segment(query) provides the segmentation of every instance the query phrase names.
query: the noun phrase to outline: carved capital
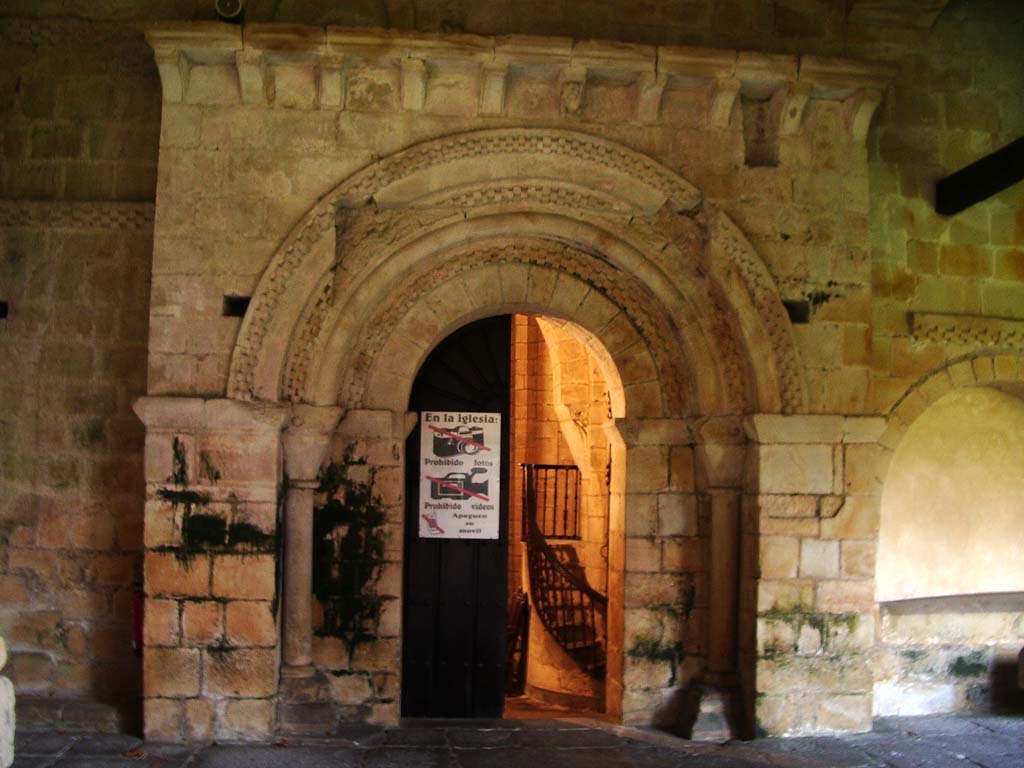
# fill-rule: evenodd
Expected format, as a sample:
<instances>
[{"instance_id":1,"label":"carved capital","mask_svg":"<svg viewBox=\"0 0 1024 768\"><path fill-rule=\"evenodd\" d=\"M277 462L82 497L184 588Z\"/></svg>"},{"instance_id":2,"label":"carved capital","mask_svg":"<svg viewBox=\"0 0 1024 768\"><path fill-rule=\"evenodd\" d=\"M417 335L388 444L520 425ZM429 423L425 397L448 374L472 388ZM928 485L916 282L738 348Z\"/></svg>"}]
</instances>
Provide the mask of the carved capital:
<instances>
[{"instance_id":1,"label":"carved capital","mask_svg":"<svg viewBox=\"0 0 1024 768\"><path fill-rule=\"evenodd\" d=\"M291 411L291 418L283 435L285 471L290 483L294 483L299 487L310 487L309 483L315 483L316 479L342 412L340 408L303 405L294 405Z\"/></svg>"}]
</instances>

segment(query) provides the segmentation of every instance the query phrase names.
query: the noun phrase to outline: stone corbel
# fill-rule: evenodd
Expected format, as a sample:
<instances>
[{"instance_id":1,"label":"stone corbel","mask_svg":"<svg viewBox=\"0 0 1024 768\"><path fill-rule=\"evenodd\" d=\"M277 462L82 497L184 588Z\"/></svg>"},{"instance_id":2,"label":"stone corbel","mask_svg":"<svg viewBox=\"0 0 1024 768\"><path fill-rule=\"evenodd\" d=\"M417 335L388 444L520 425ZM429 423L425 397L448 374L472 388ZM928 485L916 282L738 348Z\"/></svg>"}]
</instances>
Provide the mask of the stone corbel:
<instances>
[{"instance_id":1,"label":"stone corbel","mask_svg":"<svg viewBox=\"0 0 1024 768\"><path fill-rule=\"evenodd\" d=\"M426 80L427 70L425 62L420 59L406 58L401 60L402 92L402 108L407 111L422 111L425 102L426 92Z\"/></svg>"},{"instance_id":2,"label":"stone corbel","mask_svg":"<svg viewBox=\"0 0 1024 768\"><path fill-rule=\"evenodd\" d=\"M582 66L567 66L562 72L560 89L561 111L563 115L578 115L582 109L585 93L587 74L587 68Z\"/></svg>"},{"instance_id":3,"label":"stone corbel","mask_svg":"<svg viewBox=\"0 0 1024 768\"><path fill-rule=\"evenodd\" d=\"M161 81L164 100L170 102L183 102L187 93L191 63L185 54L181 50L158 51L154 54Z\"/></svg>"},{"instance_id":4,"label":"stone corbel","mask_svg":"<svg viewBox=\"0 0 1024 768\"><path fill-rule=\"evenodd\" d=\"M344 89L343 74L344 56L324 56L319 63L319 107L324 108L342 108L344 104Z\"/></svg>"},{"instance_id":5,"label":"stone corbel","mask_svg":"<svg viewBox=\"0 0 1024 768\"><path fill-rule=\"evenodd\" d=\"M659 120L662 99L668 78L666 72L648 73L641 76L638 85L638 94L637 117L640 122L647 123L655 123Z\"/></svg>"},{"instance_id":6,"label":"stone corbel","mask_svg":"<svg viewBox=\"0 0 1024 768\"><path fill-rule=\"evenodd\" d=\"M272 86L264 55L261 51L247 50L236 51L235 60L238 76L240 98L243 104L267 104L272 101L271 92Z\"/></svg>"},{"instance_id":7,"label":"stone corbel","mask_svg":"<svg viewBox=\"0 0 1024 768\"><path fill-rule=\"evenodd\" d=\"M798 134L800 130L805 109L813 88L809 84L797 83L792 83L780 93L779 136L790 136Z\"/></svg>"},{"instance_id":8,"label":"stone corbel","mask_svg":"<svg viewBox=\"0 0 1024 768\"><path fill-rule=\"evenodd\" d=\"M714 80L709 112L709 121L714 128L728 128L732 112L740 93L741 83L737 78Z\"/></svg>"},{"instance_id":9,"label":"stone corbel","mask_svg":"<svg viewBox=\"0 0 1024 768\"><path fill-rule=\"evenodd\" d=\"M843 110L847 125L855 142L861 144L865 143L872 119L882 99L882 91L875 89L860 89L843 101Z\"/></svg>"},{"instance_id":10,"label":"stone corbel","mask_svg":"<svg viewBox=\"0 0 1024 768\"><path fill-rule=\"evenodd\" d=\"M482 65L481 72L481 78L479 110L481 115L503 115L508 72L508 63L489 62Z\"/></svg>"}]
</instances>

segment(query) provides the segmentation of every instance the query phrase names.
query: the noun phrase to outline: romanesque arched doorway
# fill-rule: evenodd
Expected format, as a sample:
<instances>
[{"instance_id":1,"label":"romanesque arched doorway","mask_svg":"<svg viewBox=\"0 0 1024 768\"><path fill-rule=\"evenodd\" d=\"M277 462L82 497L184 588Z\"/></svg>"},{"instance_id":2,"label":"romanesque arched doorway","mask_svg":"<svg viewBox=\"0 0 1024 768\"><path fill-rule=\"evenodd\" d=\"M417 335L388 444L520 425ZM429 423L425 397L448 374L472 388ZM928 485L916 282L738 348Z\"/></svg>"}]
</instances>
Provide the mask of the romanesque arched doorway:
<instances>
[{"instance_id":1,"label":"romanesque arched doorway","mask_svg":"<svg viewBox=\"0 0 1024 768\"><path fill-rule=\"evenodd\" d=\"M596 365L622 383L609 395L608 414L619 440L609 484L608 591L621 607L607 614L606 710L610 719L649 723L688 685L710 674L736 681L739 512L744 489L745 413L798 413L804 406L804 384L788 321L769 271L728 217L703 203L699 191L670 170L618 144L575 132L500 128L430 141L371 164L324 197L285 238L262 277L234 347L222 423L234 430L239 409L261 422L258 442L275 458L279 431L283 424L283 476L261 480L260 492L285 480L280 687L244 688L254 699L278 696L278 723L313 709L352 719L394 722L401 709L402 595L406 438L417 422L409 404L417 372L440 340L479 318L514 313L546 317L595 342ZM328 564L336 573L363 567L359 594L327 595L334 607L357 604L361 610L331 624L325 602L312 594L318 511L327 506L321 468L340 465L374 513L372 557ZM353 532L340 517L329 532L339 546ZM708 514L725 524L708 527Z\"/></svg>"}]
</instances>

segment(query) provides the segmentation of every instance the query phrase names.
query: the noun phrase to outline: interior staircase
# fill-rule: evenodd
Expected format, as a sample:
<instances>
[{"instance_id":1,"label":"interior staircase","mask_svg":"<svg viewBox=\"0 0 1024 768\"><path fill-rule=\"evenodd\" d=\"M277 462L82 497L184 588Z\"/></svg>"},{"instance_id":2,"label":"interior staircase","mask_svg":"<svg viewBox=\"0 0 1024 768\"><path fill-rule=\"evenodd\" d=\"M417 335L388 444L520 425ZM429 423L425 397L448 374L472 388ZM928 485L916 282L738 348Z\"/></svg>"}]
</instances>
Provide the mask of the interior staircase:
<instances>
[{"instance_id":1,"label":"interior staircase","mask_svg":"<svg viewBox=\"0 0 1024 768\"><path fill-rule=\"evenodd\" d=\"M579 493L550 492L551 486L558 487L558 479L579 471L573 466L523 464L524 488L524 522L531 601L544 627L560 646L581 669L594 679L603 679L606 668L606 644L604 631L607 614L607 597L589 586L574 545L566 543L552 545L541 528L540 518L556 520L579 519ZM563 478L562 487L568 487Z\"/></svg>"}]
</instances>

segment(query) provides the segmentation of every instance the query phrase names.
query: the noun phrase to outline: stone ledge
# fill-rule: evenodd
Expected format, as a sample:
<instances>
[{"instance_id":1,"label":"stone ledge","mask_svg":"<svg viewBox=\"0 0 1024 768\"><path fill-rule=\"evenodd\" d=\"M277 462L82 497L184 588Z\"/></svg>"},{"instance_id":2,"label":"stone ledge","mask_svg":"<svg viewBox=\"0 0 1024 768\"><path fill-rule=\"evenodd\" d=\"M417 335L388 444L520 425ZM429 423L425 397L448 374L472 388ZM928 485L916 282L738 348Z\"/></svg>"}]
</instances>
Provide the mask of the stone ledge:
<instances>
[{"instance_id":1,"label":"stone ledge","mask_svg":"<svg viewBox=\"0 0 1024 768\"><path fill-rule=\"evenodd\" d=\"M747 435L752 441L763 444L788 443L823 444L834 444L841 441L844 431L844 417L829 415L801 415L789 416L773 414L757 414L747 418L745 425Z\"/></svg>"},{"instance_id":2,"label":"stone ledge","mask_svg":"<svg viewBox=\"0 0 1024 768\"><path fill-rule=\"evenodd\" d=\"M511 70L545 71L545 79L559 82L564 110L575 113L589 79L634 85L642 91L634 119L658 123L660 98L665 89L705 88L711 96L710 122L725 123L739 94L759 98L790 94L799 114L808 98L844 101L849 105L851 131L857 136L866 116L868 120L896 71L889 65L845 59L673 46L656 46L554 37L443 35L392 30L269 24L254 24L238 27L217 23L165 22L147 26L146 37L153 49L163 85L165 102L190 101L190 75L194 67L223 67L233 70L222 82L235 82L237 94L219 93L216 103L281 102L281 106L344 110L345 72L367 65L392 71L402 83L401 110L423 111L432 76L457 71L477 76L479 114L501 114L506 82ZM293 78L296 66L310 69L304 85ZM278 71L285 72L285 91L274 88Z\"/></svg>"},{"instance_id":3,"label":"stone ledge","mask_svg":"<svg viewBox=\"0 0 1024 768\"><path fill-rule=\"evenodd\" d=\"M137 732L141 723L141 706L138 700L128 702L120 707L89 699L54 698L19 695L16 704L16 713L19 729L33 730L58 728L62 730L107 733Z\"/></svg>"},{"instance_id":4,"label":"stone ledge","mask_svg":"<svg viewBox=\"0 0 1024 768\"><path fill-rule=\"evenodd\" d=\"M230 399L208 399L193 397L165 397L143 396L134 401L133 408L148 430L156 432L188 431L263 432L280 432L291 412L287 405L246 402Z\"/></svg>"}]
</instances>

